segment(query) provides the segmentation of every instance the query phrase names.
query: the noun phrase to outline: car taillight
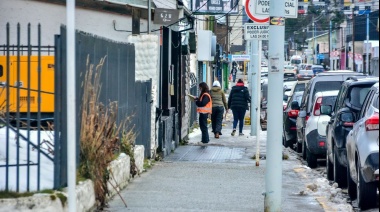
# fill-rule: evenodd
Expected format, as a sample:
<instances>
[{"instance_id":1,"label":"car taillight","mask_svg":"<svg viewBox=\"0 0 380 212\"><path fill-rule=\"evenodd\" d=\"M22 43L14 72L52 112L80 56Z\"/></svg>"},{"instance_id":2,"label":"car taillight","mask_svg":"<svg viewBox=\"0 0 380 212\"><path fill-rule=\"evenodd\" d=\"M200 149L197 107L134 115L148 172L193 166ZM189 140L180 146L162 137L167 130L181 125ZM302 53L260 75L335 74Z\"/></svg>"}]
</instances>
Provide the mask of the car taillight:
<instances>
[{"instance_id":1,"label":"car taillight","mask_svg":"<svg viewBox=\"0 0 380 212\"><path fill-rule=\"evenodd\" d=\"M295 118L298 117L299 111L297 110L292 110L288 112L288 116L291 118Z\"/></svg>"},{"instance_id":2,"label":"car taillight","mask_svg":"<svg viewBox=\"0 0 380 212\"><path fill-rule=\"evenodd\" d=\"M325 147L325 142L323 141L321 141L317 144L319 144L319 147Z\"/></svg>"},{"instance_id":3,"label":"car taillight","mask_svg":"<svg viewBox=\"0 0 380 212\"><path fill-rule=\"evenodd\" d=\"M379 130L379 115L380 114L376 113L372 116L365 122L366 130L369 131Z\"/></svg>"},{"instance_id":4,"label":"car taillight","mask_svg":"<svg viewBox=\"0 0 380 212\"><path fill-rule=\"evenodd\" d=\"M355 123L353 122L344 122L343 125L345 127L353 127Z\"/></svg>"},{"instance_id":5,"label":"car taillight","mask_svg":"<svg viewBox=\"0 0 380 212\"><path fill-rule=\"evenodd\" d=\"M322 97L319 97L316 102L314 108L314 116L320 116L320 111L322 103Z\"/></svg>"}]
</instances>

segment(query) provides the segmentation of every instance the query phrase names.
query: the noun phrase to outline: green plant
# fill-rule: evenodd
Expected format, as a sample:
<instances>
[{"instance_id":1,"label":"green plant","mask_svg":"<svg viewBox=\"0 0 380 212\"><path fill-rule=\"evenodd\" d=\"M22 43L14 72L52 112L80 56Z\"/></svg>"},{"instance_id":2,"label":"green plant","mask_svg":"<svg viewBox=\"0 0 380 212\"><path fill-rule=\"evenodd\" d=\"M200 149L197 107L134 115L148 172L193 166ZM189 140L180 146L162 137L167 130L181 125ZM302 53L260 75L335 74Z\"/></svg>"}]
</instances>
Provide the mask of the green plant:
<instances>
[{"instance_id":1,"label":"green plant","mask_svg":"<svg viewBox=\"0 0 380 212\"><path fill-rule=\"evenodd\" d=\"M67 202L67 198L64 194L60 193L56 193L56 195L60 200L63 207L65 206Z\"/></svg>"},{"instance_id":2,"label":"green plant","mask_svg":"<svg viewBox=\"0 0 380 212\"><path fill-rule=\"evenodd\" d=\"M133 128L128 131L124 131L122 136L120 150L126 154L130 157L130 172L132 176L133 177L140 173L139 172L138 167L137 167L134 155L134 151L136 135L133 131Z\"/></svg>"}]
</instances>

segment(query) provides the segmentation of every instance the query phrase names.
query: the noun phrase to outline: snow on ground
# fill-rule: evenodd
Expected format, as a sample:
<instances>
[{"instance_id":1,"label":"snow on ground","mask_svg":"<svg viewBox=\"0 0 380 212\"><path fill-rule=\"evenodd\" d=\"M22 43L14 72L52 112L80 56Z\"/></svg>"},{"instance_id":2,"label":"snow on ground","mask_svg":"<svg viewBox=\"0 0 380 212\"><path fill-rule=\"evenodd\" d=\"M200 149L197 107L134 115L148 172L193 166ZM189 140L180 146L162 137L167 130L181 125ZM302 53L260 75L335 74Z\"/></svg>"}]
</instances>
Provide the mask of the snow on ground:
<instances>
[{"instance_id":1,"label":"snow on ground","mask_svg":"<svg viewBox=\"0 0 380 212\"><path fill-rule=\"evenodd\" d=\"M299 161L293 168L296 173L306 182L304 190L300 191L299 195L309 195L315 197L324 208L327 212L328 211L354 212L353 208L347 201L346 195L343 194L342 189L338 188L338 184L330 185L330 182L326 179L324 175L316 170L310 169L308 166L304 165ZM294 152L288 149L286 149L287 154L293 159L297 160L299 156Z\"/></svg>"},{"instance_id":2,"label":"snow on ground","mask_svg":"<svg viewBox=\"0 0 380 212\"><path fill-rule=\"evenodd\" d=\"M13 165L17 164L17 148L19 151L19 164L28 164L28 159L27 157L28 149L27 141L19 137L19 147L17 147L17 137L16 133L9 129L9 165ZM40 153L40 190L48 189L52 189L54 184L54 162L44 155ZM29 176L30 191L37 191L37 182L38 176L37 172L38 168L37 164L38 162L38 151L29 144L29 151L30 155L29 159L30 169L30 178ZM54 150L54 131L41 131L41 149L52 158L54 158L53 152ZM0 166L6 165L6 135L7 127L0 128ZM27 191L27 166L21 166L19 169L19 192L23 192ZM16 191L17 179L17 167L10 167L8 175L9 185L9 190ZM6 174L6 167L0 167L0 191L5 190ZM30 131L30 137L33 144L38 145L38 131ZM27 138L27 130L20 130L20 134Z\"/></svg>"}]
</instances>

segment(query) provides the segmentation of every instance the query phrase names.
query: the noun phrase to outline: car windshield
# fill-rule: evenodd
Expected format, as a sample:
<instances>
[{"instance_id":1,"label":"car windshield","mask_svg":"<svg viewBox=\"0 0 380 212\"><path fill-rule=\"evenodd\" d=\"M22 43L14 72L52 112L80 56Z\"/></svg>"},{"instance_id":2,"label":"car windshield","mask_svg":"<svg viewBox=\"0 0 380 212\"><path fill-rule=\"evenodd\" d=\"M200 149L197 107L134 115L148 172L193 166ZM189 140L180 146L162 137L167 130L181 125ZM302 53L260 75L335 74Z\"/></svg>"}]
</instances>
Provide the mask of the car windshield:
<instances>
[{"instance_id":1,"label":"car windshield","mask_svg":"<svg viewBox=\"0 0 380 212\"><path fill-rule=\"evenodd\" d=\"M369 87L356 87L352 88L349 98L349 100L350 104L358 108L361 108L367 95L371 88Z\"/></svg>"},{"instance_id":2,"label":"car windshield","mask_svg":"<svg viewBox=\"0 0 380 212\"><path fill-rule=\"evenodd\" d=\"M325 71L323 70L325 69L321 68L317 67L319 68L313 68L313 70L314 74L320 73Z\"/></svg>"},{"instance_id":3,"label":"car windshield","mask_svg":"<svg viewBox=\"0 0 380 212\"><path fill-rule=\"evenodd\" d=\"M302 84L297 84L294 90L294 92L296 92L305 91L306 85L305 83L300 83Z\"/></svg>"},{"instance_id":4,"label":"car windshield","mask_svg":"<svg viewBox=\"0 0 380 212\"><path fill-rule=\"evenodd\" d=\"M297 101L300 106L301 104L303 95L296 95L294 99L293 100L293 101Z\"/></svg>"},{"instance_id":5,"label":"car windshield","mask_svg":"<svg viewBox=\"0 0 380 212\"><path fill-rule=\"evenodd\" d=\"M319 81L321 82L316 82L314 88L312 96L313 96L312 102L314 102L315 94L318 92L323 92L327 91L340 90L341 86L343 82L341 81Z\"/></svg>"},{"instance_id":6,"label":"car windshield","mask_svg":"<svg viewBox=\"0 0 380 212\"><path fill-rule=\"evenodd\" d=\"M291 60L291 64L296 64L297 65L302 63L302 61L301 60L293 59L295 60Z\"/></svg>"}]
</instances>

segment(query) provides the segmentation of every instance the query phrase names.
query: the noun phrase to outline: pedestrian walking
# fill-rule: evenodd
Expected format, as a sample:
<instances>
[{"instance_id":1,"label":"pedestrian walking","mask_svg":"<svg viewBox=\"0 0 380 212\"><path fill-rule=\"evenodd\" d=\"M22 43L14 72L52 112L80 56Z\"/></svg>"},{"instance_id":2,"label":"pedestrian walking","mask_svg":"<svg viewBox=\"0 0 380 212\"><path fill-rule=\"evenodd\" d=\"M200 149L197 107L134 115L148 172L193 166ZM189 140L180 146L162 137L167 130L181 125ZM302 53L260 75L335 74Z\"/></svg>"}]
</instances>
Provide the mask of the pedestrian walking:
<instances>
[{"instance_id":1,"label":"pedestrian walking","mask_svg":"<svg viewBox=\"0 0 380 212\"><path fill-rule=\"evenodd\" d=\"M230 73L232 75L232 79L234 83L236 82L236 78L238 70L237 67L238 66L234 64L232 69Z\"/></svg>"},{"instance_id":2,"label":"pedestrian walking","mask_svg":"<svg viewBox=\"0 0 380 212\"><path fill-rule=\"evenodd\" d=\"M248 104L251 100L251 98L247 87L244 86L244 82L240 78L234 87L232 87L229 97L228 102L228 108L232 110L233 114L234 121L233 124L233 130L231 134L233 136L235 135L238 122L239 122L239 136L243 136L244 118L245 118L246 110L249 110Z\"/></svg>"},{"instance_id":3,"label":"pedestrian walking","mask_svg":"<svg viewBox=\"0 0 380 212\"><path fill-rule=\"evenodd\" d=\"M200 141L204 144L208 143L210 141L207 126L207 120L209 115L212 114L212 99L209 93L209 89L208 85L204 82L203 82L199 84L200 94L199 98L195 98L196 102L195 102L198 108L197 107L197 111L199 114L199 123L202 134L202 141Z\"/></svg>"},{"instance_id":4,"label":"pedestrian walking","mask_svg":"<svg viewBox=\"0 0 380 212\"><path fill-rule=\"evenodd\" d=\"M223 120L224 110L228 111L228 108L226 98L219 81L215 81L212 88L210 93L212 101L212 113L211 117L212 127L212 132L214 133L214 137L218 139L219 139L220 135L222 135L222 124Z\"/></svg>"}]
</instances>

